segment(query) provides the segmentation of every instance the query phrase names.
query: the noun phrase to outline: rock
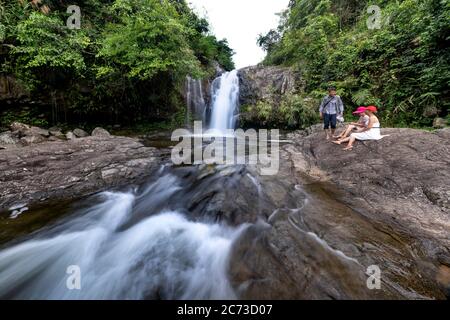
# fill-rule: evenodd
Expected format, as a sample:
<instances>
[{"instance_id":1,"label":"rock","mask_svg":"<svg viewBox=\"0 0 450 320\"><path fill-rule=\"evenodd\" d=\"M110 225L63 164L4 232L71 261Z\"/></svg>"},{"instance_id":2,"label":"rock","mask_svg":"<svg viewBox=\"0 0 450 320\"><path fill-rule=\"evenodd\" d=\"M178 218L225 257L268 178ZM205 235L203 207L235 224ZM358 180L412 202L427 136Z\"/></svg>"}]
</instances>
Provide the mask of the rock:
<instances>
[{"instance_id":1,"label":"rock","mask_svg":"<svg viewBox=\"0 0 450 320\"><path fill-rule=\"evenodd\" d=\"M73 132L70 131L65 134L67 135L65 135L67 140L72 140L76 139L76 137Z\"/></svg>"},{"instance_id":2,"label":"rock","mask_svg":"<svg viewBox=\"0 0 450 320\"><path fill-rule=\"evenodd\" d=\"M356 144L353 152L344 152L341 147L324 141L323 133L319 126L308 131L312 134L303 132L293 133L288 136L292 143L283 144L280 153L280 170L277 175L264 178L259 176L261 218L271 226L261 222L253 224L235 241L230 254L230 280L240 299L445 299L446 289L440 286L436 277L442 257L450 257L450 240L448 236L450 217L447 207L450 193L448 189L450 157L443 131L438 134L413 129L383 129L383 133L392 135L380 141L369 141ZM210 183L213 196L207 197L209 206L202 205L196 195L192 199L203 212L211 206L210 214L223 211L221 217L232 218L228 212L234 212L241 221L255 221L251 213L258 211L248 206L248 198L234 208L221 199L238 199L239 194L250 194L250 188L244 188L244 178L233 184L235 194L227 194L228 190L217 189ZM367 268L374 265L382 267L383 283L380 290L367 290ZM254 194L250 199L257 199Z\"/></svg>"},{"instance_id":3,"label":"rock","mask_svg":"<svg viewBox=\"0 0 450 320\"><path fill-rule=\"evenodd\" d=\"M434 119L433 124L433 128L440 129L441 129L447 126L447 123L445 119L437 117L437 118Z\"/></svg>"},{"instance_id":4,"label":"rock","mask_svg":"<svg viewBox=\"0 0 450 320\"><path fill-rule=\"evenodd\" d=\"M107 181L112 181L116 178L119 173L119 170L116 168L110 168L112 169L108 169L101 171L101 176L104 181L109 182Z\"/></svg>"},{"instance_id":5,"label":"rock","mask_svg":"<svg viewBox=\"0 0 450 320\"><path fill-rule=\"evenodd\" d=\"M31 127L27 125L19 122L13 122L10 126L10 130L14 132L16 132L21 135L24 135L24 132L28 131L30 128Z\"/></svg>"},{"instance_id":6,"label":"rock","mask_svg":"<svg viewBox=\"0 0 450 320\"><path fill-rule=\"evenodd\" d=\"M81 138L89 136L89 134L85 131L81 129L77 128L78 129L73 130L73 134L78 138Z\"/></svg>"},{"instance_id":7,"label":"rock","mask_svg":"<svg viewBox=\"0 0 450 320\"><path fill-rule=\"evenodd\" d=\"M92 137L87 137L82 139L47 141L38 144L27 139L35 139L40 136L28 136L21 139L29 145L25 148L17 148L0 151L0 210L9 208L16 203L27 203L28 208L40 202L41 198L58 200L78 198L110 187L131 184L152 174L159 166L160 162L159 151L150 147L144 147L137 139L111 136L100 140Z\"/></svg>"},{"instance_id":8,"label":"rock","mask_svg":"<svg viewBox=\"0 0 450 320\"><path fill-rule=\"evenodd\" d=\"M14 145L18 143L19 141L19 139L10 131L5 131L7 132L0 133L0 145Z\"/></svg>"},{"instance_id":9,"label":"rock","mask_svg":"<svg viewBox=\"0 0 450 320\"><path fill-rule=\"evenodd\" d=\"M450 127L445 127L447 128L440 129L435 131L435 134L442 138L450 140Z\"/></svg>"},{"instance_id":10,"label":"rock","mask_svg":"<svg viewBox=\"0 0 450 320\"><path fill-rule=\"evenodd\" d=\"M110 135L110 133L106 130L100 127L95 128L92 132L92 136L103 137L109 137Z\"/></svg>"},{"instance_id":11,"label":"rock","mask_svg":"<svg viewBox=\"0 0 450 320\"><path fill-rule=\"evenodd\" d=\"M27 136L35 136L39 135L46 138L50 136L50 132L48 130L32 126L34 127L29 127L31 128L23 132L24 135Z\"/></svg>"},{"instance_id":12,"label":"rock","mask_svg":"<svg viewBox=\"0 0 450 320\"><path fill-rule=\"evenodd\" d=\"M50 135L58 138L64 138L65 136L62 132L62 130L58 127L52 127L48 130L50 134Z\"/></svg>"},{"instance_id":13,"label":"rock","mask_svg":"<svg viewBox=\"0 0 450 320\"><path fill-rule=\"evenodd\" d=\"M344 152L341 147L324 141L322 131L306 136L298 135L298 137L290 136L296 145L288 148L292 158L301 153L307 164L295 167L297 171L309 176L312 172L322 172L314 178L323 181L329 181L337 185L339 189L344 190L353 195L345 200L350 206L360 208L365 216L376 220L387 228L401 230L401 233L420 240L422 248L428 258L436 257L441 250L450 256L450 241L448 237L448 231L450 227L450 191L448 185L450 178L450 148L448 144L449 131L444 129L432 133L424 130L406 129L382 129L382 134L391 135L379 141L356 142L352 152Z\"/></svg>"},{"instance_id":14,"label":"rock","mask_svg":"<svg viewBox=\"0 0 450 320\"><path fill-rule=\"evenodd\" d=\"M296 86L299 84L298 77L291 69L287 68L271 66L270 67L258 66L244 68L239 70L238 73L240 84L240 101L241 105L253 105L262 100L278 100L273 97L295 92L297 90Z\"/></svg>"},{"instance_id":15,"label":"rock","mask_svg":"<svg viewBox=\"0 0 450 320\"><path fill-rule=\"evenodd\" d=\"M218 77L222 75L225 71L220 65L217 61L214 60L212 63L212 67L214 68L215 72L215 73L214 77Z\"/></svg>"},{"instance_id":16,"label":"rock","mask_svg":"<svg viewBox=\"0 0 450 320\"><path fill-rule=\"evenodd\" d=\"M238 71L240 86L239 90L240 98L239 122L243 127L268 126L274 126L278 127L280 125L277 119L281 114L277 110L287 96L292 95L302 90L303 85L298 74L294 73L291 69L287 68L271 66L270 67L258 66L243 68ZM282 124L286 126L297 126L294 119Z\"/></svg>"},{"instance_id":17,"label":"rock","mask_svg":"<svg viewBox=\"0 0 450 320\"><path fill-rule=\"evenodd\" d=\"M28 146L32 144L40 143L45 141L45 139L43 136L39 135L29 135L21 138L20 137L20 141L24 146Z\"/></svg>"},{"instance_id":18,"label":"rock","mask_svg":"<svg viewBox=\"0 0 450 320\"><path fill-rule=\"evenodd\" d=\"M61 131L63 130L59 127L57 126L53 126L48 129L50 133L51 132Z\"/></svg>"}]
</instances>

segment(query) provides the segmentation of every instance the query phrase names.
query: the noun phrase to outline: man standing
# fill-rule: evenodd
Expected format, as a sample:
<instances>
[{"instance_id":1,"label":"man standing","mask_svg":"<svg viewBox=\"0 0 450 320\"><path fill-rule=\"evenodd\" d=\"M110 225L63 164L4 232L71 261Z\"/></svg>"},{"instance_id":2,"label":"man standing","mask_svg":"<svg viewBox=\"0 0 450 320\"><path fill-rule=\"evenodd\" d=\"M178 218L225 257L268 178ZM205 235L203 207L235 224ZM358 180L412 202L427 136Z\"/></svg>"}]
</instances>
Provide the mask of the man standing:
<instances>
[{"instance_id":1,"label":"man standing","mask_svg":"<svg viewBox=\"0 0 450 320\"><path fill-rule=\"evenodd\" d=\"M321 104L319 109L321 118L324 122L324 129L326 133L326 139L328 140L334 135L336 127L337 119L337 115L343 116L344 107L343 103L340 97L336 93L336 88L331 85L328 89L328 95L324 97ZM330 126L331 128L331 134L330 131Z\"/></svg>"}]
</instances>

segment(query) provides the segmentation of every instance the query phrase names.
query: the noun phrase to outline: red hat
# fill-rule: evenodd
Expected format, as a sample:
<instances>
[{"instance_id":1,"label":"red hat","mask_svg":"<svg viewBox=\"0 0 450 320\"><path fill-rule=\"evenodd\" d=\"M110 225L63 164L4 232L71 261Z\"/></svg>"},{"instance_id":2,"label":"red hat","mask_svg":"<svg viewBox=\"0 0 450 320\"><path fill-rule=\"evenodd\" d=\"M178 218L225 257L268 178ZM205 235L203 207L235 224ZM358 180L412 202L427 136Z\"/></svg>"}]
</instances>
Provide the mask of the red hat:
<instances>
[{"instance_id":1,"label":"red hat","mask_svg":"<svg viewBox=\"0 0 450 320\"><path fill-rule=\"evenodd\" d=\"M359 106L361 107L358 107L356 111L353 112L353 114L359 114L364 113L367 109L367 108L363 106Z\"/></svg>"},{"instance_id":2,"label":"red hat","mask_svg":"<svg viewBox=\"0 0 450 320\"><path fill-rule=\"evenodd\" d=\"M378 111L376 106L369 106L365 109L368 111L375 113L379 112Z\"/></svg>"}]
</instances>

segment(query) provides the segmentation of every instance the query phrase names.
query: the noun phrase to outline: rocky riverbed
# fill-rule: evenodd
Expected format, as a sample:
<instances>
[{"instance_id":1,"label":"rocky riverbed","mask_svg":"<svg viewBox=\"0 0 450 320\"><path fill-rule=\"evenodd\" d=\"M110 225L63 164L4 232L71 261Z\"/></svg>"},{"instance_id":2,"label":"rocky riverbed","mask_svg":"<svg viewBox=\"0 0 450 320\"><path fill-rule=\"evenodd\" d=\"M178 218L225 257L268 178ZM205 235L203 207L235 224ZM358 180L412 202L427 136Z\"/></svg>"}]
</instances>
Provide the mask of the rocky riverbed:
<instances>
[{"instance_id":1,"label":"rocky riverbed","mask_svg":"<svg viewBox=\"0 0 450 320\"><path fill-rule=\"evenodd\" d=\"M384 129L382 133L391 135L383 140L357 144L353 152L344 152L341 147L325 141L319 126L287 135L293 142L283 145L281 153L282 168L277 176L261 179L264 222L253 226L235 247L231 273L234 282L245 298L284 299L358 299L362 298L417 299L443 299L450 294L450 241L449 190L450 174L448 141L449 129L441 130L434 133L409 129ZM381 270L383 283L380 290L366 290L366 273L369 266L378 266Z\"/></svg>"},{"instance_id":2,"label":"rocky riverbed","mask_svg":"<svg viewBox=\"0 0 450 320\"><path fill-rule=\"evenodd\" d=\"M72 132L63 134L58 130L52 131L16 123L11 126L11 131L3 133L2 137L10 137L0 151L0 205L1 211L24 203L28 206L54 199L66 200L80 197L109 188L144 180L152 171L160 165L161 152L154 148L146 147L136 139L124 137L112 136L106 130L99 128L95 129L91 135L81 130L75 130L79 137Z\"/></svg>"},{"instance_id":3,"label":"rocky riverbed","mask_svg":"<svg viewBox=\"0 0 450 320\"><path fill-rule=\"evenodd\" d=\"M257 168L250 166L221 166L173 167L171 174L179 181L172 187L180 190L161 200L156 185L151 200L142 202L130 224L160 207L188 213L191 220L222 222L232 226L250 224L233 244L229 258L228 275L238 298L257 299L444 299L449 296L450 282L449 149L449 129L434 132L406 129L383 129L383 133L391 135L380 141L358 143L352 152L345 152L338 146L325 141L319 126L304 131L292 132L286 136L291 141L281 145L280 170L276 176L259 176ZM7 209L16 204L25 203L30 206L58 201L61 207L53 206L53 211L63 209L65 199L77 198L103 190L123 186L137 185L149 178L168 160L170 149L146 147L139 139L103 135L51 141L47 137L42 142L0 150L1 206ZM370 265L380 267L382 284L378 291L367 288L367 269ZM3 233L13 225L2 222ZM12 218L9 213L0 217L4 222ZM164 183L170 187L170 181L163 178ZM28 216L25 211L17 220ZM10 234L1 239L11 239Z\"/></svg>"}]
</instances>

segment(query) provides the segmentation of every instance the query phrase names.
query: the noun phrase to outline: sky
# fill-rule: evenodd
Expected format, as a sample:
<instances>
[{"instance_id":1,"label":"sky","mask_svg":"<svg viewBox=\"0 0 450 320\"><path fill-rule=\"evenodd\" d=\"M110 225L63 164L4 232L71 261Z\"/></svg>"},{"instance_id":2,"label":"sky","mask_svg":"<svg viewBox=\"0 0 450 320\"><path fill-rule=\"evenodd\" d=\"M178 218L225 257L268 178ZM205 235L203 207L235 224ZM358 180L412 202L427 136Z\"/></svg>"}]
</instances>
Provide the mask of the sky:
<instances>
[{"instance_id":1,"label":"sky","mask_svg":"<svg viewBox=\"0 0 450 320\"><path fill-rule=\"evenodd\" d=\"M201 17L207 17L210 23L212 31L219 40L226 38L230 46L236 53L233 58L237 69L244 67L257 64L263 60L265 55L264 51L256 45L258 35L267 33L269 30L278 26L279 18L276 14L287 8L289 0L186 0Z\"/></svg>"}]
</instances>

